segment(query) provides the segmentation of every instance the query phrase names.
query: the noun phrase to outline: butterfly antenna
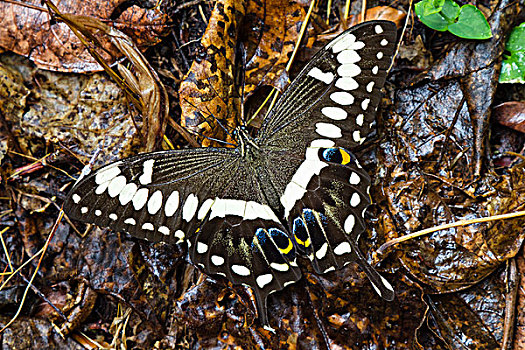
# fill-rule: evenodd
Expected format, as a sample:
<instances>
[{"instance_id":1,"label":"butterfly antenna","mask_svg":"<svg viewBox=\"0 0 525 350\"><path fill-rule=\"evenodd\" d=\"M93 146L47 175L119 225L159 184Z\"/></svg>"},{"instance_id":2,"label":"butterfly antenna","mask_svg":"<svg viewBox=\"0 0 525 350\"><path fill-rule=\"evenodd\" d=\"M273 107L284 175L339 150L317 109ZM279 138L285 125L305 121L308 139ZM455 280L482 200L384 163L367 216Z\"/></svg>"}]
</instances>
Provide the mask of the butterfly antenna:
<instances>
[{"instance_id":1,"label":"butterfly antenna","mask_svg":"<svg viewBox=\"0 0 525 350\"><path fill-rule=\"evenodd\" d=\"M203 134L199 132L191 130L189 130L190 133L206 139L212 141L222 144L234 147L238 146L237 145L223 140L214 138Z\"/></svg>"},{"instance_id":2,"label":"butterfly antenna","mask_svg":"<svg viewBox=\"0 0 525 350\"><path fill-rule=\"evenodd\" d=\"M244 107L245 95L246 68L246 51L242 42L241 41L237 49L237 57L240 57L241 64L236 64L235 67L240 67L237 75L236 76L236 80L238 80L238 86L240 86L240 102L241 100L240 107L240 123L245 127L248 125L245 121Z\"/></svg>"},{"instance_id":3,"label":"butterfly antenna","mask_svg":"<svg viewBox=\"0 0 525 350\"><path fill-rule=\"evenodd\" d=\"M229 137L233 139L234 138L232 134L228 129L220 120L215 117L213 113L209 110L207 106L205 107L207 112L209 116L215 120L215 121L223 130Z\"/></svg>"},{"instance_id":4,"label":"butterfly antenna","mask_svg":"<svg viewBox=\"0 0 525 350\"><path fill-rule=\"evenodd\" d=\"M210 118L209 116L213 117L217 122L223 128L227 134L231 136L230 134L224 127L215 117L206 107L206 109L209 114L208 118L203 112L202 109L197 107L197 106L187 99L185 97L184 101L194 108L194 109L199 111L201 116L204 120L206 122L211 125L210 122ZM199 137L200 137L226 145L233 146L231 147L236 147L236 145L226 141L213 138L206 135L200 132L186 128L186 130L190 133Z\"/></svg>"},{"instance_id":5,"label":"butterfly antenna","mask_svg":"<svg viewBox=\"0 0 525 350\"><path fill-rule=\"evenodd\" d=\"M220 122L208 108L206 105L205 110L206 111L204 111L200 108L199 108L191 102L186 99L184 100L195 109L202 113L200 113L200 114L204 120L206 122L211 126L212 124L210 123L211 119L209 118L213 118L218 125L223 129L226 134L232 138L233 138L232 134L228 131L226 127ZM206 138L211 139L203 134L199 134L198 132L192 131L195 134ZM206 112L208 116L207 116L203 113L201 112ZM232 143L226 143L228 142L224 141L225 143L230 144Z\"/></svg>"}]
</instances>

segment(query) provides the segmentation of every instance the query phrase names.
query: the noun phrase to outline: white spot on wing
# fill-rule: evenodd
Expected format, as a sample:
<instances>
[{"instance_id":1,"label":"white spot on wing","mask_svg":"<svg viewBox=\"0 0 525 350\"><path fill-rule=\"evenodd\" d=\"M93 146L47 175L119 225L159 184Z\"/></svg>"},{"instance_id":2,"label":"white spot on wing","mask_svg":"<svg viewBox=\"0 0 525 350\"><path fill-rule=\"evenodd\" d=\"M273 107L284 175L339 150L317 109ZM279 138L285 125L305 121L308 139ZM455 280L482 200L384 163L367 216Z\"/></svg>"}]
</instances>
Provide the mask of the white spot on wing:
<instances>
[{"instance_id":1,"label":"white spot on wing","mask_svg":"<svg viewBox=\"0 0 525 350\"><path fill-rule=\"evenodd\" d=\"M128 219L124 220L124 223L127 224L132 225L136 225L136 222L134 218L126 218Z\"/></svg>"},{"instance_id":2,"label":"white spot on wing","mask_svg":"<svg viewBox=\"0 0 525 350\"><path fill-rule=\"evenodd\" d=\"M350 105L354 103L354 96L347 92L339 91L340 92L335 92L330 95L330 99L335 102L341 105L345 106Z\"/></svg>"},{"instance_id":3,"label":"white spot on wing","mask_svg":"<svg viewBox=\"0 0 525 350\"><path fill-rule=\"evenodd\" d=\"M152 181L153 166L155 161L155 159L149 159L143 163L143 173L139 178L139 180L142 185L146 185L151 183Z\"/></svg>"},{"instance_id":4,"label":"white spot on wing","mask_svg":"<svg viewBox=\"0 0 525 350\"><path fill-rule=\"evenodd\" d=\"M98 185L102 184L111 180L121 173L121 172L120 168L116 165L120 164L120 162L109 166L109 167L100 170L96 173L95 177L95 181Z\"/></svg>"},{"instance_id":5,"label":"white spot on wing","mask_svg":"<svg viewBox=\"0 0 525 350\"><path fill-rule=\"evenodd\" d=\"M338 54L337 57L337 61L341 64L350 64L360 62L361 58L357 52L353 50L344 50Z\"/></svg>"},{"instance_id":6,"label":"white spot on wing","mask_svg":"<svg viewBox=\"0 0 525 350\"><path fill-rule=\"evenodd\" d=\"M333 138L338 138L342 137L342 133L340 128L333 124L329 123L316 123L316 132L321 136Z\"/></svg>"},{"instance_id":7,"label":"white spot on wing","mask_svg":"<svg viewBox=\"0 0 525 350\"><path fill-rule=\"evenodd\" d=\"M375 84L375 83L376 82L372 81L368 83L366 87L367 92L370 92L371 93Z\"/></svg>"},{"instance_id":8,"label":"white spot on wing","mask_svg":"<svg viewBox=\"0 0 525 350\"><path fill-rule=\"evenodd\" d=\"M192 219L196 212L198 207L198 202L199 204L198 198L195 194L191 193L187 197L182 210L182 217L185 221L189 222Z\"/></svg>"},{"instance_id":9,"label":"white spot on wing","mask_svg":"<svg viewBox=\"0 0 525 350\"><path fill-rule=\"evenodd\" d=\"M355 130L352 135L354 141L358 143L360 143L364 142L366 138L362 138L360 132L360 130Z\"/></svg>"},{"instance_id":10,"label":"white spot on wing","mask_svg":"<svg viewBox=\"0 0 525 350\"><path fill-rule=\"evenodd\" d=\"M220 266L225 263L223 262L225 261L223 257L216 255L212 255L211 258L211 262L216 266Z\"/></svg>"},{"instance_id":11,"label":"white spot on wing","mask_svg":"<svg viewBox=\"0 0 525 350\"><path fill-rule=\"evenodd\" d=\"M72 197L73 202L76 204L78 204L80 202L81 198L78 194L73 194Z\"/></svg>"},{"instance_id":12,"label":"white spot on wing","mask_svg":"<svg viewBox=\"0 0 525 350\"><path fill-rule=\"evenodd\" d=\"M374 29L375 29L376 34L381 34L383 31L382 27L380 25L376 25Z\"/></svg>"},{"instance_id":13,"label":"white spot on wing","mask_svg":"<svg viewBox=\"0 0 525 350\"><path fill-rule=\"evenodd\" d=\"M344 109L337 107L323 107L321 110L322 114L333 120L343 120L347 118L347 113Z\"/></svg>"},{"instance_id":14,"label":"white spot on wing","mask_svg":"<svg viewBox=\"0 0 525 350\"><path fill-rule=\"evenodd\" d=\"M165 204L165 214L167 217L171 217L176 211L178 209L179 203L179 192L177 191L173 191L169 196Z\"/></svg>"},{"instance_id":15,"label":"white spot on wing","mask_svg":"<svg viewBox=\"0 0 525 350\"><path fill-rule=\"evenodd\" d=\"M382 39L380 43L381 46L386 46L388 43L389 42L385 39Z\"/></svg>"},{"instance_id":16,"label":"white spot on wing","mask_svg":"<svg viewBox=\"0 0 525 350\"><path fill-rule=\"evenodd\" d=\"M80 211L81 211L82 214L86 214L88 212L88 208L86 207L82 207Z\"/></svg>"},{"instance_id":17,"label":"white spot on wing","mask_svg":"<svg viewBox=\"0 0 525 350\"><path fill-rule=\"evenodd\" d=\"M197 214L197 218L198 220L202 220L208 213L214 201L213 199L209 198L203 202Z\"/></svg>"},{"instance_id":18,"label":"white spot on wing","mask_svg":"<svg viewBox=\"0 0 525 350\"><path fill-rule=\"evenodd\" d=\"M360 85L351 77L341 77L343 78L338 78L335 84L336 87L343 90L349 91L357 89Z\"/></svg>"},{"instance_id":19,"label":"white spot on wing","mask_svg":"<svg viewBox=\"0 0 525 350\"><path fill-rule=\"evenodd\" d=\"M129 203L133 198L138 188L137 184L132 183L128 183L122 190L119 195L119 200L122 205L125 205Z\"/></svg>"},{"instance_id":20,"label":"white spot on wing","mask_svg":"<svg viewBox=\"0 0 525 350\"><path fill-rule=\"evenodd\" d=\"M357 50L361 49L366 45L360 41L356 41L356 36L350 33L348 33L340 36L335 39L327 45L327 48L332 48L333 53L337 53L346 50Z\"/></svg>"},{"instance_id":21,"label":"white spot on wing","mask_svg":"<svg viewBox=\"0 0 525 350\"><path fill-rule=\"evenodd\" d=\"M334 249L334 253L337 255L341 255L346 254L351 252L351 247L349 243L347 242L342 242Z\"/></svg>"},{"instance_id":22,"label":"white spot on wing","mask_svg":"<svg viewBox=\"0 0 525 350\"><path fill-rule=\"evenodd\" d=\"M108 181L99 185L95 190L95 194L99 195L103 193L107 188L109 184L109 181Z\"/></svg>"},{"instance_id":23,"label":"white spot on wing","mask_svg":"<svg viewBox=\"0 0 525 350\"><path fill-rule=\"evenodd\" d=\"M364 116L363 114L359 114L356 118L356 123L358 126L362 126L364 122Z\"/></svg>"},{"instance_id":24,"label":"white spot on wing","mask_svg":"<svg viewBox=\"0 0 525 350\"><path fill-rule=\"evenodd\" d=\"M108 193L111 198L115 198L118 194L119 195L122 190L126 185L126 177L121 175L116 177L111 180L108 186Z\"/></svg>"},{"instance_id":25,"label":"white spot on wing","mask_svg":"<svg viewBox=\"0 0 525 350\"><path fill-rule=\"evenodd\" d=\"M309 148L330 148L334 146L335 144L335 142L331 140L327 139L315 139L317 140L313 140L310 145Z\"/></svg>"},{"instance_id":26,"label":"white spot on wing","mask_svg":"<svg viewBox=\"0 0 525 350\"><path fill-rule=\"evenodd\" d=\"M365 111L367 110L370 102L370 100L371 99L367 98L363 100L361 104L362 109Z\"/></svg>"},{"instance_id":27,"label":"white spot on wing","mask_svg":"<svg viewBox=\"0 0 525 350\"><path fill-rule=\"evenodd\" d=\"M208 245L204 243L199 241L196 246L197 252L200 254L204 254L208 249Z\"/></svg>"},{"instance_id":28,"label":"white spot on wing","mask_svg":"<svg viewBox=\"0 0 525 350\"><path fill-rule=\"evenodd\" d=\"M133 197L132 202L135 210L140 210L146 204L148 197L149 190L146 188L142 188L137 191Z\"/></svg>"},{"instance_id":29,"label":"white spot on wing","mask_svg":"<svg viewBox=\"0 0 525 350\"><path fill-rule=\"evenodd\" d=\"M384 55L383 52L378 52L376 55L376 56L378 60L382 59Z\"/></svg>"},{"instance_id":30,"label":"white spot on wing","mask_svg":"<svg viewBox=\"0 0 525 350\"><path fill-rule=\"evenodd\" d=\"M257 283L260 288L264 288L264 286L270 283L273 279L273 275L271 274L264 274L257 277L256 280Z\"/></svg>"},{"instance_id":31,"label":"white spot on wing","mask_svg":"<svg viewBox=\"0 0 525 350\"><path fill-rule=\"evenodd\" d=\"M355 64L351 63L346 63L348 64L342 64L342 65L338 67L337 72L340 76L349 77L354 77L360 74L361 70L359 66Z\"/></svg>"},{"instance_id":32,"label":"white spot on wing","mask_svg":"<svg viewBox=\"0 0 525 350\"><path fill-rule=\"evenodd\" d=\"M177 243L181 243L185 238L185 233L181 230L177 230L174 234L175 237L179 239ZM188 241L188 248L191 244L190 241L189 243Z\"/></svg>"},{"instance_id":33,"label":"white spot on wing","mask_svg":"<svg viewBox=\"0 0 525 350\"><path fill-rule=\"evenodd\" d=\"M162 206L162 191L158 190L152 194L148 201L148 205L147 206L149 214L154 215L159 211Z\"/></svg>"},{"instance_id":34,"label":"white spot on wing","mask_svg":"<svg viewBox=\"0 0 525 350\"><path fill-rule=\"evenodd\" d=\"M354 192L351 197L350 201L350 205L353 207L357 207L360 204L361 200L361 199L358 193L356 192Z\"/></svg>"},{"instance_id":35,"label":"white spot on wing","mask_svg":"<svg viewBox=\"0 0 525 350\"><path fill-rule=\"evenodd\" d=\"M354 172L352 172L352 173L349 180L350 184L355 185L359 184L360 182L360 178L358 174Z\"/></svg>"},{"instance_id":36,"label":"white spot on wing","mask_svg":"<svg viewBox=\"0 0 525 350\"><path fill-rule=\"evenodd\" d=\"M321 247L315 254L317 259L323 259L326 255L328 247L327 243L325 242Z\"/></svg>"},{"instance_id":37,"label":"white spot on wing","mask_svg":"<svg viewBox=\"0 0 525 350\"><path fill-rule=\"evenodd\" d=\"M154 229L154 225L151 223L145 223L142 225L142 229L147 230L153 231Z\"/></svg>"},{"instance_id":38,"label":"white spot on wing","mask_svg":"<svg viewBox=\"0 0 525 350\"><path fill-rule=\"evenodd\" d=\"M377 65L373 67L372 70L371 70L374 75L378 73L379 69L379 68Z\"/></svg>"},{"instance_id":39,"label":"white spot on wing","mask_svg":"<svg viewBox=\"0 0 525 350\"><path fill-rule=\"evenodd\" d=\"M325 83L326 84L330 84L333 80L335 75L331 72L322 72L319 68L315 67L309 71L307 75L312 77Z\"/></svg>"},{"instance_id":40,"label":"white spot on wing","mask_svg":"<svg viewBox=\"0 0 525 350\"><path fill-rule=\"evenodd\" d=\"M231 266L231 270L235 273L241 276L249 276L250 274L250 270L246 267L242 265L235 265L235 264Z\"/></svg>"},{"instance_id":41,"label":"white spot on wing","mask_svg":"<svg viewBox=\"0 0 525 350\"><path fill-rule=\"evenodd\" d=\"M101 216L102 214L102 212L101 211L97 209L96 211L95 209L95 215L97 216Z\"/></svg>"},{"instance_id":42,"label":"white spot on wing","mask_svg":"<svg viewBox=\"0 0 525 350\"><path fill-rule=\"evenodd\" d=\"M289 265L285 263L279 264L280 263L270 263L270 267L278 271L285 272L289 270Z\"/></svg>"},{"instance_id":43,"label":"white spot on wing","mask_svg":"<svg viewBox=\"0 0 525 350\"><path fill-rule=\"evenodd\" d=\"M109 216L110 219L114 221L115 221L119 218L118 217L115 213L111 213Z\"/></svg>"},{"instance_id":44,"label":"white spot on wing","mask_svg":"<svg viewBox=\"0 0 525 350\"><path fill-rule=\"evenodd\" d=\"M164 235L168 236L170 233L170 231L168 227L164 226L160 226L158 229L158 231Z\"/></svg>"},{"instance_id":45,"label":"white spot on wing","mask_svg":"<svg viewBox=\"0 0 525 350\"><path fill-rule=\"evenodd\" d=\"M344 229L347 234L351 233L354 227L355 223L355 219L354 215L350 214L346 219L344 225Z\"/></svg>"}]
</instances>

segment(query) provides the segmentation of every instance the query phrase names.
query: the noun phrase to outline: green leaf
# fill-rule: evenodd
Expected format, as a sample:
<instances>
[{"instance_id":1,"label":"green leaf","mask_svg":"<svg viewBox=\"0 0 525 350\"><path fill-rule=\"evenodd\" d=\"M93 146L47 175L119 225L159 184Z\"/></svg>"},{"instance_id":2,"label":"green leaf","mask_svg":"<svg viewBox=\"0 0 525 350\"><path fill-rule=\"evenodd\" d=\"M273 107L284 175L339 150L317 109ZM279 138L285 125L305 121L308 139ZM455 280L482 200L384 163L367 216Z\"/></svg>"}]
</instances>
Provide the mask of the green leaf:
<instances>
[{"instance_id":1,"label":"green leaf","mask_svg":"<svg viewBox=\"0 0 525 350\"><path fill-rule=\"evenodd\" d=\"M459 15L460 11L460 6L455 2L451 0L445 0L441 11L442 16L450 23L454 23L454 22Z\"/></svg>"},{"instance_id":2,"label":"green leaf","mask_svg":"<svg viewBox=\"0 0 525 350\"><path fill-rule=\"evenodd\" d=\"M415 4L415 12L418 17L424 24L432 29L439 31L446 31L448 26L448 21L439 13L433 13L425 15L425 11L429 9L428 1L421 1Z\"/></svg>"},{"instance_id":3,"label":"green leaf","mask_svg":"<svg viewBox=\"0 0 525 350\"><path fill-rule=\"evenodd\" d=\"M511 57L506 58L502 63L502 65L499 80L500 83L525 83L525 50L520 52L516 52L511 55Z\"/></svg>"},{"instance_id":4,"label":"green leaf","mask_svg":"<svg viewBox=\"0 0 525 350\"><path fill-rule=\"evenodd\" d=\"M506 50L510 51L511 52L520 51L524 51L525 49L525 22L524 22L519 25L520 26L515 27L509 36L509 37L506 44Z\"/></svg>"},{"instance_id":5,"label":"green leaf","mask_svg":"<svg viewBox=\"0 0 525 350\"><path fill-rule=\"evenodd\" d=\"M485 17L478 8L472 5L465 5L461 7L457 23L449 24L448 28L449 32L459 37L467 39L487 39L492 37L491 29Z\"/></svg>"},{"instance_id":6,"label":"green leaf","mask_svg":"<svg viewBox=\"0 0 525 350\"><path fill-rule=\"evenodd\" d=\"M435 3L431 0L424 0L415 4L415 10L418 17L425 17L434 14L441 12L442 6ZM445 0L443 0L444 3Z\"/></svg>"}]
</instances>

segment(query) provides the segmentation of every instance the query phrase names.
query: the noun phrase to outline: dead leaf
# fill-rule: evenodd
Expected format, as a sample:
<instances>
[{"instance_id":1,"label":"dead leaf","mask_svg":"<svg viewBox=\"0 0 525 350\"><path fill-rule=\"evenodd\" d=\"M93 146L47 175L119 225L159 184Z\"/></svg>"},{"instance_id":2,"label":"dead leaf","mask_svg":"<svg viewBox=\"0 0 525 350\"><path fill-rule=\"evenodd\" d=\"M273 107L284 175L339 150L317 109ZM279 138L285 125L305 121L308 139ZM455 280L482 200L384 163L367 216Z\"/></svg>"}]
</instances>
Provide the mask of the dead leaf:
<instances>
[{"instance_id":1,"label":"dead leaf","mask_svg":"<svg viewBox=\"0 0 525 350\"><path fill-rule=\"evenodd\" d=\"M525 133L525 102L512 101L500 104L494 107L492 112L495 119L497 121L501 124L508 127L520 132Z\"/></svg>"},{"instance_id":2,"label":"dead leaf","mask_svg":"<svg viewBox=\"0 0 525 350\"><path fill-rule=\"evenodd\" d=\"M213 140L233 141L229 135L241 122L242 115L241 98L249 96L255 89L263 85L269 85L281 90L288 84L288 76L285 71L285 67L294 48L301 22L306 12L301 6L288 0L267 0L263 4L253 1L248 3L230 0L218 2L209 21L207 29L201 40L202 51L182 83L179 91L180 103L182 111L181 124L201 136L203 146L222 144ZM246 75L242 86L244 72L243 55L246 55Z\"/></svg>"},{"instance_id":3,"label":"dead leaf","mask_svg":"<svg viewBox=\"0 0 525 350\"><path fill-rule=\"evenodd\" d=\"M96 63L79 40L64 23L56 23L50 16L40 0L30 0L17 4L0 1L0 31L0 47L28 57L40 68L66 72L79 72L98 71L103 68ZM88 0L84 1L59 1L58 6L60 12L86 16L105 21L109 25L113 25L129 35L142 49L160 42L159 36L165 32L167 17L156 8L150 9L142 9L135 5L126 8L116 19L112 19L112 15L123 1L117 0L109 0L103 1ZM112 63L118 58L123 57L110 45L103 46L108 52L104 57Z\"/></svg>"}]
</instances>

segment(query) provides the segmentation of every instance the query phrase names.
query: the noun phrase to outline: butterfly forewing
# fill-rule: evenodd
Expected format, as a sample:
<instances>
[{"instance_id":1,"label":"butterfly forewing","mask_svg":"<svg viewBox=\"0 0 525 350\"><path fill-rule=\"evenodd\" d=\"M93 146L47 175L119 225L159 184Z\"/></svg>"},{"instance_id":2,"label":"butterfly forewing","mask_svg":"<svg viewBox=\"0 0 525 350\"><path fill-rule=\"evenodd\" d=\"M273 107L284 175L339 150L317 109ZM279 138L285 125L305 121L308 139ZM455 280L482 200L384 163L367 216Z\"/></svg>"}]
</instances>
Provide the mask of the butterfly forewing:
<instances>
[{"instance_id":1,"label":"butterfly forewing","mask_svg":"<svg viewBox=\"0 0 525 350\"><path fill-rule=\"evenodd\" d=\"M357 25L339 36L319 51L305 67L280 99L265 120L259 135L261 143L277 149L290 149L303 152L313 139L325 138L334 140L339 147L351 148L364 142L370 131L370 125L374 120L375 112L380 100L380 91L384 84L387 71L390 65L396 42L396 32L394 23L385 21L373 21Z\"/></svg>"},{"instance_id":2,"label":"butterfly forewing","mask_svg":"<svg viewBox=\"0 0 525 350\"><path fill-rule=\"evenodd\" d=\"M369 132L394 49L396 32L392 22L374 21L356 26L337 37L317 54L299 75L266 118L257 138L253 139L240 127L235 135L239 148L203 148L149 153L122 160L101 168L80 180L72 189L64 204L64 210L72 218L154 241L188 244L191 261L209 275L224 277L234 284L243 284L253 288L261 322L267 326L266 296L300 279L301 275L297 262L298 254L310 259L317 273L329 272L355 260L362 266L377 291L388 300L393 298L393 289L367 262L357 247L358 238L365 228L363 214L370 202L369 193L370 179L349 149L363 142Z\"/></svg>"}]
</instances>

